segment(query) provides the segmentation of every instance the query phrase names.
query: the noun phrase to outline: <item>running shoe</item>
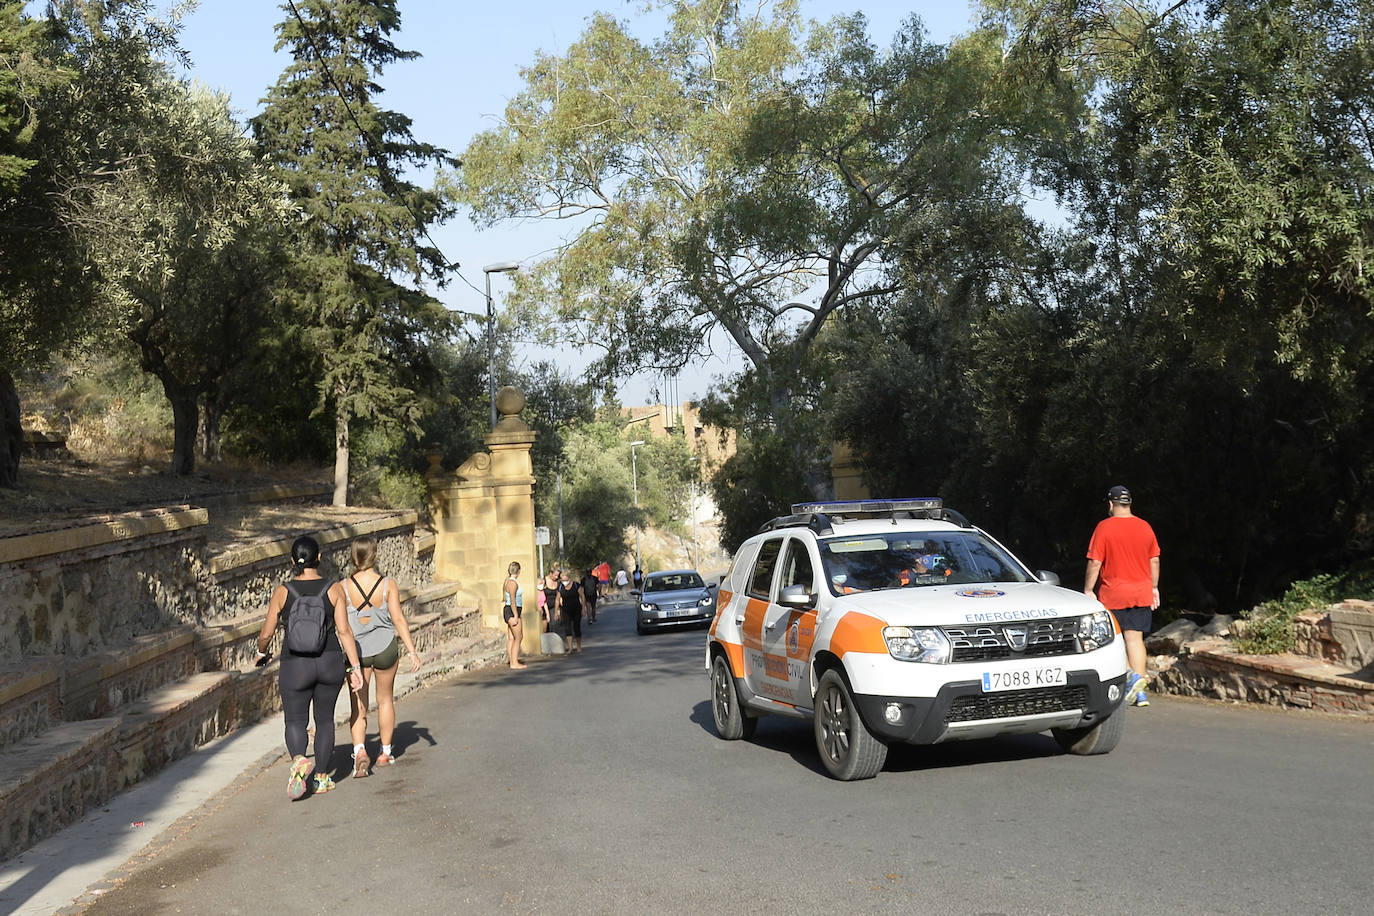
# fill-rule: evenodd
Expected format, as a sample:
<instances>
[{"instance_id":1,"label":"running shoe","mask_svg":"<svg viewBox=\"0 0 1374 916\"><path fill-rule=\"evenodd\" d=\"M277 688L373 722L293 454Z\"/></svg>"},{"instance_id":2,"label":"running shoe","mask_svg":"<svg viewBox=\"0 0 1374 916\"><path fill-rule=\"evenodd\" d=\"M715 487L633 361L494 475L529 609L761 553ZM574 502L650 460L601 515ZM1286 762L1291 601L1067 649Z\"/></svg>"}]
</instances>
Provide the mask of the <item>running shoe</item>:
<instances>
[{"instance_id":1,"label":"running shoe","mask_svg":"<svg viewBox=\"0 0 1374 916\"><path fill-rule=\"evenodd\" d=\"M1134 672L1130 672L1126 682L1125 701L1126 705L1134 705L1136 698L1140 692L1144 690L1147 683L1147 678Z\"/></svg>"},{"instance_id":2,"label":"running shoe","mask_svg":"<svg viewBox=\"0 0 1374 916\"><path fill-rule=\"evenodd\" d=\"M353 755L354 767L353 776L357 778L367 777L370 773L371 762L366 752Z\"/></svg>"},{"instance_id":3,"label":"running shoe","mask_svg":"<svg viewBox=\"0 0 1374 916\"><path fill-rule=\"evenodd\" d=\"M1142 687L1137 694L1134 705L1138 707L1148 707L1150 704L1146 690Z\"/></svg>"},{"instance_id":4,"label":"running shoe","mask_svg":"<svg viewBox=\"0 0 1374 916\"><path fill-rule=\"evenodd\" d=\"M322 794L331 791L336 787L332 777L327 774L316 774L314 777L314 795Z\"/></svg>"},{"instance_id":5,"label":"running shoe","mask_svg":"<svg viewBox=\"0 0 1374 916\"><path fill-rule=\"evenodd\" d=\"M302 797L305 792L307 779L314 770L313 760L303 756L294 759L290 772L287 789L289 798L294 801Z\"/></svg>"},{"instance_id":6,"label":"running shoe","mask_svg":"<svg viewBox=\"0 0 1374 916\"><path fill-rule=\"evenodd\" d=\"M374 766L381 767L391 765L393 762L394 757L383 751L379 755L374 762Z\"/></svg>"}]
</instances>

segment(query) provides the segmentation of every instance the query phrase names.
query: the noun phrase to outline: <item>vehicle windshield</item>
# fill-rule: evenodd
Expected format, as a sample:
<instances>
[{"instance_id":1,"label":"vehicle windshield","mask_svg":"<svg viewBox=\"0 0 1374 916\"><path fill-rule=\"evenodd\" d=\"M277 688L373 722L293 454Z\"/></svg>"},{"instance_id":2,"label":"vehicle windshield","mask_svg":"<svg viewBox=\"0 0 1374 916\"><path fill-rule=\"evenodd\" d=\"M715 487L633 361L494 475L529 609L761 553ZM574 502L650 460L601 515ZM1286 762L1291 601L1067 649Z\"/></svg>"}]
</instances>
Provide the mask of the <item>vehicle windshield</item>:
<instances>
[{"instance_id":1,"label":"vehicle windshield","mask_svg":"<svg viewBox=\"0 0 1374 916\"><path fill-rule=\"evenodd\" d=\"M658 592L705 588L705 584L701 576L695 572L674 572L676 573L653 574L645 578L643 585L643 592Z\"/></svg>"},{"instance_id":2,"label":"vehicle windshield","mask_svg":"<svg viewBox=\"0 0 1374 916\"><path fill-rule=\"evenodd\" d=\"M979 532L962 530L946 532L898 533L828 538L819 543L825 578L836 596L860 591L954 584L1027 582L1032 580L1017 561L997 544Z\"/></svg>"}]
</instances>

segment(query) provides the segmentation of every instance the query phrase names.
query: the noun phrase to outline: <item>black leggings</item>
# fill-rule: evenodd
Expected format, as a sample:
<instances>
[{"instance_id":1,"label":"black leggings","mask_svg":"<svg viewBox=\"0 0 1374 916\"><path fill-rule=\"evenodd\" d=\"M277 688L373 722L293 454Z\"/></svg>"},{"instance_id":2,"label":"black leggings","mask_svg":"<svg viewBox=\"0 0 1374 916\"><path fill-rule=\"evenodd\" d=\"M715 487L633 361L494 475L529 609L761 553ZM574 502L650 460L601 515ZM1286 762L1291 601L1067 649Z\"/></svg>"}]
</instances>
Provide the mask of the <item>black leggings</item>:
<instances>
[{"instance_id":1,"label":"black leggings","mask_svg":"<svg viewBox=\"0 0 1374 916\"><path fill-rule=\"evenodd\" d=\"M285 719L285 738L288 751L293 757L304 756L307 746L311 706L313 701L315 725L315 767L322 773L328 772L335 741L335 706L345 680L345 661L343 651L328 650L318 657L298 656L286 652L281 659L279 673L279 688Z\"/></svg>"},{"instance_id":2,"label":"black leggings","mask_svg":"<svg viewBox=\"0 0 1374 916\"><path fill-rule=\"evenodd\" d=\"M582 612L580 608L574 612L570 612L566 608L562 610L562 627L565 638L575 638L579 640L582 638Z\"/></svg>"}]
</instances>

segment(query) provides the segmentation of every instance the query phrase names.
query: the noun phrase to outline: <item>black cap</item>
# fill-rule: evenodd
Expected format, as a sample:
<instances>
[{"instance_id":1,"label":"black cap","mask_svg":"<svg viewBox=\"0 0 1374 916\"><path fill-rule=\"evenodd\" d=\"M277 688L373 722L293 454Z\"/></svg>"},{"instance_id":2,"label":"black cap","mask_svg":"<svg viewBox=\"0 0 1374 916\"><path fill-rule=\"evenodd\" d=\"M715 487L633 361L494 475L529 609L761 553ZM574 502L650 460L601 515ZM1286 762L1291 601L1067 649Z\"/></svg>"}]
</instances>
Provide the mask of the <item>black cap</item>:
<instances>
[{"instance_id":1,"label":"black cap","mask_svg":"<svg viewBox=\"0 0 1374 916\"><path fill-rule=\"evenodd\" d=\"M1109 501L1122 504L1130 504L1132 500L1131 494L1127 488L1121 485L1117 485L1110 488L1107 495Z\"/></svg>"}]
</instances>

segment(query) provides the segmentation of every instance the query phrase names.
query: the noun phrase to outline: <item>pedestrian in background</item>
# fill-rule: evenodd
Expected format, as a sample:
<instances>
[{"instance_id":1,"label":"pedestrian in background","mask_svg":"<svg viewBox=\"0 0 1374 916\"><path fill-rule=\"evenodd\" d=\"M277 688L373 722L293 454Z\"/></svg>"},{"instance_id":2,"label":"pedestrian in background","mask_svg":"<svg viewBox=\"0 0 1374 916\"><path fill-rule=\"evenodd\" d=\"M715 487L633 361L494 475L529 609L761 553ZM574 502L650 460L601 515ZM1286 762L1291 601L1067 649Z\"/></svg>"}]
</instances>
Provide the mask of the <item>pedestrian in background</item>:
<instances>
[{"instance_id":1,"label":"pedestrian in background","mask_svg":"<svg viewBox=\"0 0 1374 916\"><path fill-rule=\"evenodd\" d=\"M370 537L359 537L352 543L350 551L354 572L340 589L351 628L358 645L363 683L350 697L350 730L353 746L354 778L366 777L374 763L366 751L367 713L369 705L369 689L375 672L380 749L374 766L389 766L393 761L393 741L395 725L394 684L399 670L400 652L402 644L410 657L409 671L416 672L422 664L401 608L396 582L375 570L376 540Z\"/></svg>"},{"instance_id":2,"label":"pedestrian in background","mask_svg":"<svg viewBox=\"0 0 1374 916\"><path fill-rule=\"evenodd\" d=\"M540 627L541 633L547 633L549 628L549 615L546 584L546 577L541 577L536 583L537 592L536 596L537 606L540 622Z\"/></svg>"},{"instance_id":3,"label":"pedestrian in background","mask_svg":"<svg viewBox=\"0 0 1374 916\"><path fill-rule=\"evenodd\" d=\"M632 573L633 590L642 592L643 572L639 565L637 563Z\"/></svg>"},{"instance_id":4,"label":"pedestrian in background","mask_svg":"<svg viewBox=\"0 0 1374 916\"><path fill-rule=\"evenodd\" d=\"M560 581L558 592L558 614L562 624L562 629L565 641L566 652L581 651L582 641L582 611L581 584L569 575Z\"/></svg>"},{"instance_id":5,"label":"pedestrian in background","mask_svg":"<svg viewBox=\"0 0 1374 916\"><path fill-rule=\"evenodd\" d=\"M1148 706L1145 635L1151 628L1153 610L1159 608L1160 549L1152 526L1132 513L1132 496L1125 486L1110 487L1107 497L1109 515L1096 526L1088 546L1084 592L1097 597L1116 618L1123 633L1129 669L1126 698L1127 705Z\"/></svg>"},{"instance_id":6,"label":"pedestrian in background","mask_svg":"<svg viewBox=\"0 0 1374 916\"><path fill-rule=\"evenodd\" d=\"M523 633L523 624L521 615L523 593L518 578L521 567L519 563L512 561L508 567L508 577L504 585L503 618L507 628L507 648L509 667L513 669L522 669L528 667L518 660Z\"/></svg>"},{"instance_id":7,"label":"pedestrian in background","mask_svg":"<svg viewBox=\"0 0 1374 916\"><path fill-rule=\"evenodd\" d=\"M552 632L557 621L557 612L559 575L556 569L545 576L542 592L544 601L543 618L544 632Z\"/></svg>"},{"instance_id":8,"label":"pedestrian in background","mask_svg":"<svg viewBox=\"0 0 1374 916\"><path fill-rule=\"evenodd\" d=\"M257 644L260 662L268 658L267 650L279 624L290 633L291 615L301 602L324 613L322 649L318 652L294 651L283 641L278 678L285 725L285 742L292 759L287 787L288 797L294 801L304 795L309 777L314 773L314 794L324 794L336 786L329 772L335 741L335 707L346 676L355 691L362 687L360 661L345 608L340 600L340 584L319 576L320 550L317 540L305 535L292 542L291 553L294 577L289 583L277 586L270 598L267 616L260 631ZM315 725L314 760L306 757L312 711ZM303 606L301 611L303 623L307 609ZM323 609L316 603L323 598Z\"/></svg>"},{"instance_id":9,"label":"pedestrian in background","mask_svg":"<svg viewBox=\"0 0 1374 916\"><path fill-rule=\"evenodd\" d=\"M589 568L581 581L581 592L588 622L594 624L597 619L597 606L599 594L599 580L594 568Z\"/></svg>"},{"instance_id":10,"label":"pedestrian in background","mask_svg":"<svg viewBox=\"0 0 1374 916\"><path fill-rule=\"evenodd\" d=\"M615 585L618 596L623 596L625 590L629 584L629 574L623 567L616 571L615 581Z\"/></svg>"}]
</instances>

